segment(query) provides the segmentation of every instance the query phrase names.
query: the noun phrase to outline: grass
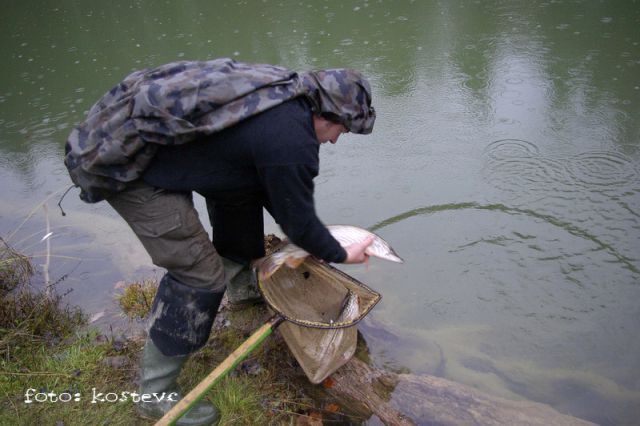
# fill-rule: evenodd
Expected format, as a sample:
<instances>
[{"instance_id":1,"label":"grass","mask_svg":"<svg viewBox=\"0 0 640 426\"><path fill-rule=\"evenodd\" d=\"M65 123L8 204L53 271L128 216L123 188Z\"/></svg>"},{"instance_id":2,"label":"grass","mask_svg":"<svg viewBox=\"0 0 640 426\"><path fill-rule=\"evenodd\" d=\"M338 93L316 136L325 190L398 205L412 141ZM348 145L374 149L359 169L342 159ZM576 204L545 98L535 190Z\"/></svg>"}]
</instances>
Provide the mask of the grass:
<instances>
[{"instance_id":1,"label":"grass","mask_svg":"<svg viewBox=\"0 0 640 426\"><path fill-rule=\"evenodd\" d=\"M251 377L245 376L232 378L228 377L223 380L218 389L210 398L214 404L219 409L222 414L221 422L224 424L243 425L251 425L263 423L267 420L264 407L262 407L260 397L254 390L255 384Z\"/></svg>"},{"instance_id":2,"label":"grass","mask_svg":"<svg viewBox=\"0 0 640 426\"><path fill-rule=\"evenodd\" d=\"M0 238L0 296L3 296L18 287L27 283L34 272L32 265L28 257L16 252L4 239Z\"/></svg>"},{"instance_id":3,"label":"grass","mask_svg":"<svg viewBox=\"0 0 640 426\"><path fill-rule=\"evenodd\" d=\"M129 372L116 371L111 367L102 362L112 350L107 343L97 343L95 332L83 332L67 338L66 342L58 344L53 347L39 343L19 348L13 361L3 361L0 382L1 394L6 395L5 409L0 411L0 424L19 424L28 425L61 423L66 425L83 424L129 424L133 414L133 407L131 403L103 404L97 409L92 402L92 388L103 392L113 390L128 389L130 378Z\"/></svg>"},{"instance_id":4,"label":"grass","mask_svg":"<svg viewBox=\"0 0 640 426\"><path fill-rule=\"evenodd\" d=\"M120 398L123 392L137 390L138 361L143 341L124 341L103 335L87 326L86 317L79 309L64 305L63 297L53 292L36 291L28 285L33 271L28 257L15 252L3 240L0 252L0 275L11 278L0 289L0 425L150 425L155 422L138 417L131 399L111 402L93 398L94 393ZM297 419L316 411L316 404L305 392L306 380L279 336L272 335L231 373L217 384L205 397L219 407L222 417L220 425L276 425L297 424ZM265 321L269 314L264 306L240 312L222 311L206 346L192 356L183 370L178 383L187 391L196 385ZM157 287L155 280L149 279L127 285L117 297L124 313L134 321L147 315Z\"/></svg>"},{"instance_id":5,"label":"grass","mask_svg":"<svg viewBox=\"0 0 640 426\"><path fill-rule=\"evenodd\" d=\"M98 409L91 403L93 387L100 390L136 389L133 384L134 372L133 368L115 368L104 361L116 356L123 356L127 359L134 359L140 348L131 343L115 345L113 341L86 327L86 315L77 308L63 304L63 296L51 291L39 291L32 288L30 282L33 270L28 257L18 253L3 240L0 251L2 285L0 291L0 425L74 424L130 424L134 415L132 403L102 404Z\"/></svg>"},{"instance_id":6,"label":"grass","mask_svg":"<svg viewBox=\"0 0 640 426\"><path fill-rule=\"evenodd\" d=\"M121 294L116 297L124 314L131 319L142 319L146 317L151 308L154 297L158 287L158 282L154 279L148 278L138 282L133 282L126 286Z\"/></svg>"},{"instance_id":7,"label":"grass","mask_svg":"<svg viewBox=\"0 0 640 426\"><path fill-rule=\"evenodd\" d=\"M34 292L26 288L21 287L9 293L3 295L0 310L0 355L5 360L14 360L18 355L22 347L30 347L32 343L36 342L45 346L54 344L69 336L80 326L86 322L86 316L78 309L62 305L61 295L47 295L41 292Z\"/></svg>"},{"instance_id":8,"label":"grass","mask_svg":"<svg viewBox=\"0 0 640 426\"><path fill-rule=\"evenodd\" d=\"M277 335L271 335L234 370L221 380L205 397L212 402L220 409L222 416L220 425L272 425L295 424L298 417L303 416L316 405L304 389L307 382L292 356L288 352L282 339ZM224 311L220 314L223 324L217 324L207 344L189 360L179 381L183 389L192 389L212 370L243 342L262 324L269 315L265 306L256 306L240 312Z\"/></svg>"},{"instance_id":9,"label":"grass","mask_svg":"<svg viewBox=\"0 0 640 426\"><path fill-rule=\"evenodd\" d=\"M54 343L66 337L80 325L84 324L85 318L80 310L61 306L61 295L32 291L29 287L30 280L34 270L28 258L12 249L4 240L0 239L0 352L3 362L9 362L16 359L22 347L29 347L34 341L45 345Z\"/></svg>"}]
</instances>

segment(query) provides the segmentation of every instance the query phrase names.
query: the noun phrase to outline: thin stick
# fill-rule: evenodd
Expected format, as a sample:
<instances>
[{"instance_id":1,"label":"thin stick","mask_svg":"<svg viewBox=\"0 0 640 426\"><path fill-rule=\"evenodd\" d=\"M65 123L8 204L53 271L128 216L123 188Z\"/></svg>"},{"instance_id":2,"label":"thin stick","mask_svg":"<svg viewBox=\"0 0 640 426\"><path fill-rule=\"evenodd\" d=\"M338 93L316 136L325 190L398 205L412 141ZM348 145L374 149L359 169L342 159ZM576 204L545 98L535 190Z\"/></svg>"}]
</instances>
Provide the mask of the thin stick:
<instances>
[{"instance_id":1,"label":"thin stick","mask_svg":"<svg viewBox=\"0 0 640 426\"><path fill-rule=\"evenodd\" d=\"M0 371L0 374L4 375L25 376L54 376L69 377L73 377L69 374L65 373L42 372L14 372Z\"/></svg>"},{"instance_id":2,"label":"thin stick","mask_svg":"<svg viewBox=\"0 0 640 426\"><path fill-rule=\"evenodd\" d=\"M360 416L355 415L351 415L343 412L337 411L332 411L325 408L321 408L314 405L302 403L284 399L279 401L285 404L290 404L295 405L306 408L312 409L319 412L323 412L331 414L336 414L353 419L357 419L362 421L367 419ZM286 410L280 410L276 408L269 408L273 411L290 412ZM298 413L289 412L292 414L296 414Z\"/></svg>"},{"instance_id":3,"label":"thin stick","mask_svg":"<svg viewBox=\"0 0 640 426\"><path fill-rule=\"evenodd\" d=\"M7 237L7 241L10 241L12 238L22 227L37 211L41 206L46 204L50 199L54 197L61 192L66 189L66 185L65 187L55 191L47 197L39 204L31 210L31 211L14 231Z\"/></svg>"},{"instance_id":4,"label":"thin stick","mask_svg":"<svg viewBox=\"0 0 640 426\"><path fill-rule=\"evenodd\" d=\"M265 338L270 335L277 326L283 321L282 317L276 314L255 332L204 379L191 391L158 421L154 426L163 426L172 425L190 408L203 397L205 393L211 389L217 382L240 362L253 350L260 345Z\"/></svg>"},{"instance_id":5,"label":"thin stick","mask_svg":"<svg viewBox=\"0 0 640 426\"><path fill-rule=\"evenodd\" d=\"M48 298L51 298L52 292L49 270L50 262L50 238L46 238L45 242L46 246L46 252L45 263L43 266L44 271L45 289L45 293ZM46 228L46 235L50 235L50 223L47 204L43 204L42 207L44 211L45 216Z\"/></svg>"},{"instance_id":6,"label":"thin stick","mask_svg":"<svg viewBox=\"0 0 640 426\"><path fill-rule=\"evenodd\" d=\"M19 412L15 404L12 400L12 399L8 394L6 391L4 391L6 398L10 403L15 411L16 419L19 420L20 416L19 417Z\"/></svg>"},{"instance_id":7,"label":"thin stick","mask_svg":"<svg viewBox=\"0 0 640 426\"><path fill-rule=\"evenodd\" d=\"M85 260L99 260L99 258L90 258L86 257L82 258L72 256L60 255L49 255L49 257L56 259L61 259L76 260L80 261ZM30 258L35 258L46 257L48 253L44 253L42 254L34 254L27 256Z\"/></svg>"},{"instance_id":8,"label":"thin stick","mask_svg":"<svg viewBox=\"0 0 640 426\"><path fill-rule=\"evenodd\" d=\"M42 232L43 231L39 230L29 235L24 237L20 240L13 243L13 246L17 247L21 244L30 239L37 236L40 236ZM71 228L71 225L66 225L62 226L58 226L51 228L53 229L50 230L55 231L66 228ZM26 251L30 248L42 241L37 242L23 248L21 248L22 251ZM59 237L62 235L68 235L56 231L56 235Z\"/></svg>"}]
</instances>

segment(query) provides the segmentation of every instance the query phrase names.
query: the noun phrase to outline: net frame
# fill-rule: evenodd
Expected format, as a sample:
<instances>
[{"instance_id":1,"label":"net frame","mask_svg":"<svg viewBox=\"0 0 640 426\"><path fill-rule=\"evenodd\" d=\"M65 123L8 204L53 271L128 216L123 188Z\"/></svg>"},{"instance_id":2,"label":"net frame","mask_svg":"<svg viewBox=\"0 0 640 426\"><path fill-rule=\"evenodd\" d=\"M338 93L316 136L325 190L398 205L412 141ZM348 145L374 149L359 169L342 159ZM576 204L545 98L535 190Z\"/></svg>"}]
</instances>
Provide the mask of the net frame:
<instances>
[{"instance_id":1,"label":"net frame","mask_svg":"<svg viewBox=\"0 0 640 426\"><path fill-rule=\"evenodd\" d=\"M256 270L258 288L270 310L280 317L284 319L278 330L293 355L311 383L318 384L350 360L355 353L357 344L357 325L373 308L380 300L382 296L358 280L330 265L309 256L304 262L295 269L283 266L263 281ZM353 297L352 293L357 296L358 306L357 316L347 321L331 321L331 319L344 318L345 304L347 297ZM318 310L308 317L301 317L299 313L305 309L314 310L314 305ZM313 290L308 293L309 285Z\"/></svg>"},{"instance_id":2,"label":"net frame","mask_svg":"<svg viewBox=\"0 0 640 426\"><path fill-rule=\"evenodd\" d=\"M287 321L307 328L336 329L351 327L363 319L381 299L381 295L358 280L338 269L326 263L309 256L298 268L283 266L267 279L261 280L256 270L257 281L259 290L269 308ZM282 284L288 281L295 282L296 286L305 285L322 285L322 290L313 290L325 293L327 304L333 305L334 308L338 308L350 290L355 293L359 301L358 314L353 320L345 321L336 321L308 318L304 318L298 313L303 309L292 307L297 303L302 303L302 300L289 301L285 293L289 290ZM322 306L322 317L329 318L332 310L330 306ZM294 294L299 295L306 292L297 288ZM314 275L314 279L310 281L306 273ZM339 312L334 310L334 317L338 316ZM311 306L307 302L305 306ZM301 280L300 275L305 278Z\"/></svg>"}]
</instances>

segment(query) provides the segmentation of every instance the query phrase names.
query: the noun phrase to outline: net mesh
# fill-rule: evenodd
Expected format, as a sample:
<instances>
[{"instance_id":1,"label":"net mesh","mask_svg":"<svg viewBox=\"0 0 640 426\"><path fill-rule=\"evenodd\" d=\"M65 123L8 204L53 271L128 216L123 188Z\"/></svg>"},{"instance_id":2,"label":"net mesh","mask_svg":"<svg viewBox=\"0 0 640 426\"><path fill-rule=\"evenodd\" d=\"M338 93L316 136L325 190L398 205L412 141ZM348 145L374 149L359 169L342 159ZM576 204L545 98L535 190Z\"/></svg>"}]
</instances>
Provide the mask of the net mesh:
<instances>
[{"instance_id":1,"label":"net mesh","mask_svg":"<svg viewBox=\"0 0 640 426\"><path fill-rule=\"evenodd\" d=\"M287 320L280 326L279 330L287 345L309 379L313 383L319 383L347 362L355 352L357 340L357 323L364 318L381 298L380 294L372 290L354 278L335 268L309 257L297 268L281 267L270 277L264 280L258 280L259 288L268 306L275 312Z\"/></svg>"}]
</instances>

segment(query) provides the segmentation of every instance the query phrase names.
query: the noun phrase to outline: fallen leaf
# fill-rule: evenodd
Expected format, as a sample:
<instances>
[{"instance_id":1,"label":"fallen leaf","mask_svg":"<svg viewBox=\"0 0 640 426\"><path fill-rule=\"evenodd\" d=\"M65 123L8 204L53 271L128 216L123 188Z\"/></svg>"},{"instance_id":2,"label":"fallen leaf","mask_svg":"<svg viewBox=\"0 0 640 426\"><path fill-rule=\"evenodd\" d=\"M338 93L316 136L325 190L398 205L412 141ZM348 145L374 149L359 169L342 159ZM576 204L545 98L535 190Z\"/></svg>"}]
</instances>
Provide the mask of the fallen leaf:
<instances>
[{"instance_id":1,"label":"fallen leaf","mask_svg":"<svg viewBox=\"0 0 640 426\"><path fill-rule=\"evenodd\" d=\"M107 357L102 360L103 364L104 364L112 368L117 369L122 368L128 365L129 361L129 359L125 356L109 356L111 357Z\"/></svg>"},{"instance_id":2,"label":"fallen leaf","mask_svg":"<svg viewBox=\"0 0 640 426\"><path fill-rule=\"evenodd\" d=\"M90 317L89 323L92 323L96 321L105 315L105 311L101 311L101 312L96 313Z\"/></svg>"},{"instance_id":3,"label":"fallen leaf","mask_svg":"<svg viewBox=\"0 0 640 426\"><path fill-rule=\"evenodd\" d=\"M315 411L311 411L305 416L299 416L296 422L296 426L323 426L322 419L322 413Z\"/></svg>"},{"instance_id":4,"label":"fallen leaf","mask_svg":"<svg viewBox=\"0 0 640 426\"><path fill-rule=\"evenodd\" d=\"M321 412L317 411L309 411L311 412L307 415L311 418L315 420L319 420L321 421L323 417Z\"/></svg>"},{"instance_id":5,"label":"fallen leaf","mask_svg":"<svg viewBox=\"0 0 640 426\"><path fill-rule=\"evenodd\" d=\"M324 409L329 412L333 413L337 413L338 412L340 408L339 405L338 405L334 403L329 403L331 404L327 404Z\"/></svg>"},{"instance_id":6,"label":"fallen leaf","mask_svg":"<svg viewBox=\"0 0 640 426\"><path fill-rule=\"evenodd\" d=\"M333 387L335 385L335 381L330 377L327 377L322 383L322 385L323 387L328 389Z\"/></svg>"}]
</instances>

